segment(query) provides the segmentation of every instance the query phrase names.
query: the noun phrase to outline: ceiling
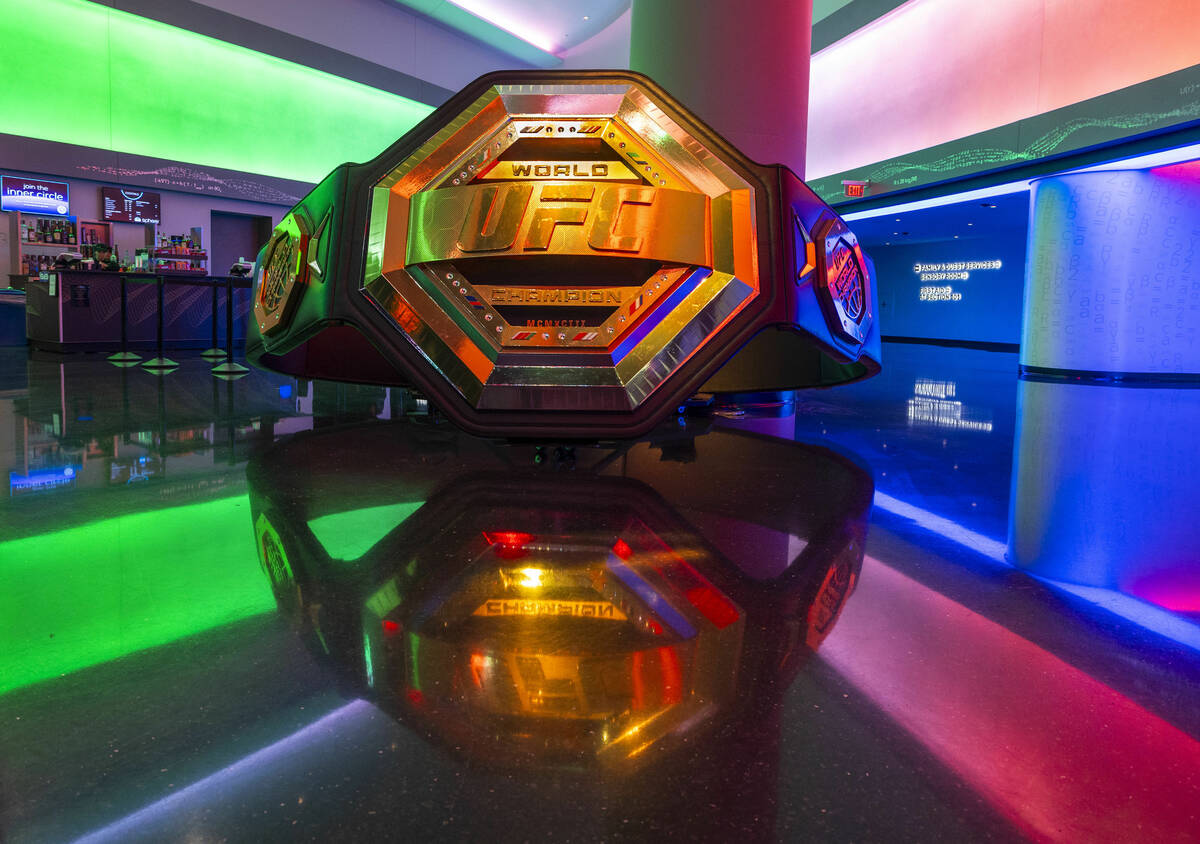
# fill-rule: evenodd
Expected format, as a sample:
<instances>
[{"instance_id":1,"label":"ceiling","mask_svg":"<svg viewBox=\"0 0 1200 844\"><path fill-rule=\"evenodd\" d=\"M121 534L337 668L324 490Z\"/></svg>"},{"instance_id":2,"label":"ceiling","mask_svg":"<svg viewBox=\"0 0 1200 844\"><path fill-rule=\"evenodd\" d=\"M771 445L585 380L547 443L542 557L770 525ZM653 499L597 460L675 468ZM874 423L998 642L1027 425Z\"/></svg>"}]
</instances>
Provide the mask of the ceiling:
<instances>
[{"instance_id":1,"label":"ceiling","mask_svg":"<svg viewBox=\"0 0 1200 844\"><path fill-rule=\"evenodd\" d=\"M561 53L589 39L606 28L630 8L631 0L388 0L464 32L511 54L514 47L507 36L514 36L544 54L539 61L530 62L544 66L552 66ZM526 55L517 55L524 60L530 61Z\"/></svg>"},{"instance_id":2,"label":"ceiling","mask_svg":"<svg viewBox=\"0 0 1200 844\"><path fill-rule=\"evenodd\" d=\"M943 205L899 213L892 213L854 220L849 224L863 246L894 246L959 239L1005 236L1024 237L1029 213L1029 191Z\"/></svg>"}]
</instances>

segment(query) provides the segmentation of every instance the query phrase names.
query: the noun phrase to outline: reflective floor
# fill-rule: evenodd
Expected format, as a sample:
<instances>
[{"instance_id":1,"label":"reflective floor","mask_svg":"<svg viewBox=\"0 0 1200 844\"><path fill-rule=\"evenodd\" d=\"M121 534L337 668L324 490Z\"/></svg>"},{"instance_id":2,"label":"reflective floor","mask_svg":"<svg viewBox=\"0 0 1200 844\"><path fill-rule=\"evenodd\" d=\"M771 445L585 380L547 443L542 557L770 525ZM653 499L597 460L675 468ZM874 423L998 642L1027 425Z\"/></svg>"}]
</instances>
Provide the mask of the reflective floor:
<instances>
[{"instance_id":1,"label":"reflective floor","mask_svg":"<svg viewBox=\"0 0 1200 844\"><path fill-rule=\"evenodd\" d=\"M24 349L0 349L0 458L8 467L9 497L0 503L0 841L549 840L1200 841L1200 391L1017 381L1015 354L890 344L879 379L802 396L787 415L674 418L650 439L616 446L505 446L460 435L407 392L297 381L256 371L239 381L217 381L198 357L163 377L81 356L29 358Z\"/></svg>"}]
</instances>

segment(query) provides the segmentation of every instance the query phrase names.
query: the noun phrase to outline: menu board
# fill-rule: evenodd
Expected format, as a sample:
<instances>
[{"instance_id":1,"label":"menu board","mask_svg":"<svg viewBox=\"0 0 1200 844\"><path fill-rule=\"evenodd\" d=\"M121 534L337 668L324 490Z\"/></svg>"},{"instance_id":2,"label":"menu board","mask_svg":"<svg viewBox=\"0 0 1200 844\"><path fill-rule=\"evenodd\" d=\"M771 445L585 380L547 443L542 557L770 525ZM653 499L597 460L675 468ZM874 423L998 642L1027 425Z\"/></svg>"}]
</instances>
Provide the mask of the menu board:
<instances>
[{"instance_id":1,"label":"menu board","mask_svg":"<svg viewBox=\"0 0 1200 844\"><path fill-rule=\"evenodd\" d=\"M159 193L107 187L100 187L104 220L134 223L150 223L157 224L161 222L161 202Z\"/></svg>"},{"instance_id":2,"label":"menu board","mask_svg":"<svg viewBox=\"0 0 1200 844\"><path fill-rule=\"evenodd\" d=\"M68 183L34 178L6 176L0 177L0 211L19 211L42 215L65 216L69 214L69 188Z\"/></svg>"}]
</instances>

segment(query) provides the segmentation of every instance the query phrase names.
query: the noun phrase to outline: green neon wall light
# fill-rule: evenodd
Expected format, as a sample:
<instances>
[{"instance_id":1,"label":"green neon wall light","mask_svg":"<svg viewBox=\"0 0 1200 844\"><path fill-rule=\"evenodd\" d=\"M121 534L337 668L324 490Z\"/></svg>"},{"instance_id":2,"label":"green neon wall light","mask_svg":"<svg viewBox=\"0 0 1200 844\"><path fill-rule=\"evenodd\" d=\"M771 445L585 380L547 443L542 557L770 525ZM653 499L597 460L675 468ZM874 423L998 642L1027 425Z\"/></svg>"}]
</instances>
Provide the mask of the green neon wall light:
<instances>
[{"instance_id":1,"label":"green neon wall light","mask_svg":"<svg viewBox=\"0 0 1200 844\"><path fill-rule=\"evenodd\" d=\"M247 497L236 497L116 517L64 530L0 543L0 694L255 615L276 609L270 586L258 562Z\"/></svg>"},{"instance_id":2,"label":"green neon wall light","mask_svg":"<svg viewBox=\"0 0 1200 844\"><path fill-rule=\"evenodd\" d=\"M308 527L331 558L346 561L356 560L402 523L423 505L423 500L386 505L324 515L308 522Z\"/></svg>"},{"instance_id":3,"label":"green neon wall light","mask_svg":"<svg viewBox=\"0 0 1200 844\"><path fill-rule=\"evenodd\" d=\"M369 160L431 112L433 107L304 66L84 0L0 0L0 38L8 47L0 93L0 132L23 136L311 182L317 182L341 162Z\"/></svg>"}]
</instances>

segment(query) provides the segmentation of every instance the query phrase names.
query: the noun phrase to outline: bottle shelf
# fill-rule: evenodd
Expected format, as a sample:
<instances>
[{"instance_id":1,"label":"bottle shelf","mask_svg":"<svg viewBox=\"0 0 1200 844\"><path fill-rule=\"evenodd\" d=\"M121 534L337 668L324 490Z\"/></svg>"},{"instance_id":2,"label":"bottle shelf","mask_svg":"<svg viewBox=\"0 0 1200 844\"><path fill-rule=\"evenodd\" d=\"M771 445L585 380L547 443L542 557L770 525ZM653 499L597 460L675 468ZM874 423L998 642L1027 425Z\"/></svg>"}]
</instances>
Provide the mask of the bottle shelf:
<instances>
[{"instance_id":1,"label":"bottle shelf","mask_svg":"<svg viewBox=\"0 0 1200 844\"><path fill-rule=\"evenodd\" d=\"M188 260L199 261L208 259L207 254L203 252L189 253L177 253L167 250L155 249L151 256L157 259L182 260Z\"/></svg>"}]
</instances>

